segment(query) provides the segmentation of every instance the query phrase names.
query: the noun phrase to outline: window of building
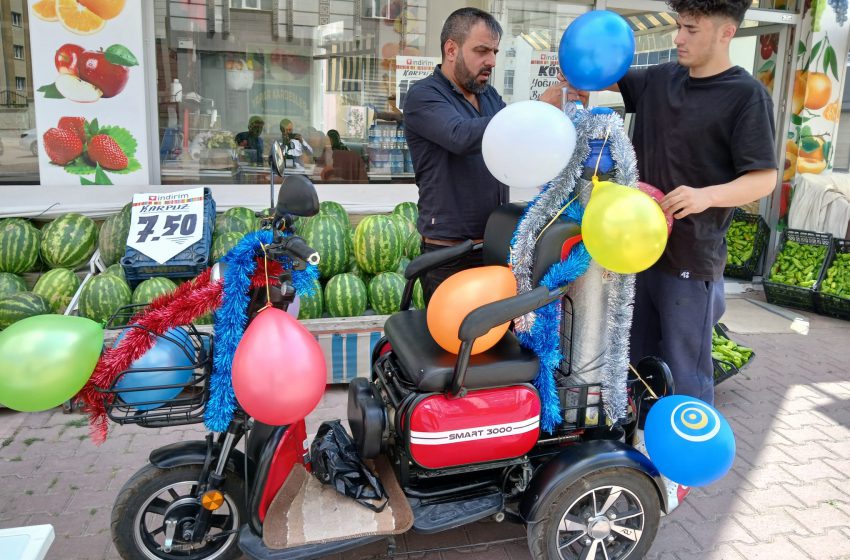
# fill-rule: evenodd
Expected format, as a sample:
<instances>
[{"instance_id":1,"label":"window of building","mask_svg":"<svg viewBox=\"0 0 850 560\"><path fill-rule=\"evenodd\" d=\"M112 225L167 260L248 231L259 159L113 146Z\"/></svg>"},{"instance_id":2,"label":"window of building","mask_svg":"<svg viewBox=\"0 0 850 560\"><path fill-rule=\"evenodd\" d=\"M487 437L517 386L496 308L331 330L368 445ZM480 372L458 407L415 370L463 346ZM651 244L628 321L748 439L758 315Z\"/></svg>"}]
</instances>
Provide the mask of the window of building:
<instances>
[{"instance_id":1,"label":"window of building","mask_svg":"<svg viewBox=\"0 0 850 560\"><path fill-rule=\"evenodd\" d=\"M24 58L24 50L23 46L19 45L13 45L13 54L15 59L23 60Z\"/></svg>"},{"instance_id":2,"label":"window of building","mask_svg":"<svg viewBox=\"0 0 850 560\"><path fill-rule=\"evenodd\" d=\"M476 0L318 0L314 2L287 2L283 0L229 0L230 9L209 11L206 2L195 0L158 0L156 51L158 82L161 179L163 184L234 183L260 184L269 182L265 164L271 144L289 130L298 143L289 142L290 172L307 174L314 182L341 183L412 183L413 170L404 135L403 107L408 88L417 80L430 75L441 60L440 35L442 24L452 11L466 5L480 6L494 14L504 29L497 64L490 81L508 103L533 98L555 79L558 40L568 24L589 8L590 0L565 4L559 0L485 2L486 6Z\"/></svg>"},{"instance_id":3,"label":"window of building","mask_svg":"<svg viewBox=\"0 0 850 560\"><path fill-rule=\"evenodd\" d=\"M16 90L19 91L24 91L26 88L26 79L22 77L17 77L15 78Z\"/></svg>"},{"instance_id":4,"label":"window of building","mask_svg":"<svg viewBox=\"0 0 850 560\"><path fill-rule=\"evenodd\" d=\"M11 17L12 25L17 27L21 27L22 25L22 14L17 12L11 12Z\"/></svg>"}]
</instances>

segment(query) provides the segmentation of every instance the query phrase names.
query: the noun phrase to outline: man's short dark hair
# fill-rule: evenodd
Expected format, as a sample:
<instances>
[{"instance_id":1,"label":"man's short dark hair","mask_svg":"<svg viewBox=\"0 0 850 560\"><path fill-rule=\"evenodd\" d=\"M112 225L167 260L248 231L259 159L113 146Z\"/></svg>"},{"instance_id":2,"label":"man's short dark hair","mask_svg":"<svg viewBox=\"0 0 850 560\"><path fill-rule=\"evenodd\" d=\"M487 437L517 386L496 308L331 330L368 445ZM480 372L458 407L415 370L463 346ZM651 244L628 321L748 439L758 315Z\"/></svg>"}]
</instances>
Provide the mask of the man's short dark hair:
<instances>
[{"instance_id":1,"label":"man's short dark hair","mask_svg":"<svg viewBox=\"0 0 850 560\"><path fill-rule=\"evenodd\" d=\"M739 26L743 20L746 11L752 4L752 0L668 0L667 3L674 12L681 14L687 14L697 16L724 16L730 18Z\"/></svg>"},{"instance_id":2,"label":"man's short dark hair","mask_svg":"<svg viewBox=\"0 0 850 560\"><path fill-rule=\"evenodd\" d=\"M440 37L441 45L441 52L444 59L445 55L445 44L450 38L459 45L463 44L468 36L471 28L478 22L484 22L494 36L501 38L502 32L502 28L496 19L489 13L476 8L466 7L457 10L450 14L443 26Z\"/></svg>"}]
</instances>

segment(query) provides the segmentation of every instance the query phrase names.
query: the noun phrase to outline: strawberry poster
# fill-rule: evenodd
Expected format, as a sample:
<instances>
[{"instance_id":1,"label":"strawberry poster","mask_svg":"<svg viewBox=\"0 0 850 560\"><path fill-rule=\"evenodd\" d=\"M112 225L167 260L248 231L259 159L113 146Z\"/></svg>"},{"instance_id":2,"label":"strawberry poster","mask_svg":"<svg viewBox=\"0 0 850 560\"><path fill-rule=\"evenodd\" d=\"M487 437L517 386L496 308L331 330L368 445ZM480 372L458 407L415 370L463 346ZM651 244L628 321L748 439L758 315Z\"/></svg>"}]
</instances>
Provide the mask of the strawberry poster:
<instances>
[{"instance_id":1,"label":"strawberry poster","mask_svg":"<svg viewBox=\"0 0 850 560\"><path fill-rule=\"evenodd\" d=\"M141 2L122 0L29 0L35 107L39 149L40 183L49 186L80 185L145 184L150 182L148 163L143 50Z\"/></svg>"}]
</instances>

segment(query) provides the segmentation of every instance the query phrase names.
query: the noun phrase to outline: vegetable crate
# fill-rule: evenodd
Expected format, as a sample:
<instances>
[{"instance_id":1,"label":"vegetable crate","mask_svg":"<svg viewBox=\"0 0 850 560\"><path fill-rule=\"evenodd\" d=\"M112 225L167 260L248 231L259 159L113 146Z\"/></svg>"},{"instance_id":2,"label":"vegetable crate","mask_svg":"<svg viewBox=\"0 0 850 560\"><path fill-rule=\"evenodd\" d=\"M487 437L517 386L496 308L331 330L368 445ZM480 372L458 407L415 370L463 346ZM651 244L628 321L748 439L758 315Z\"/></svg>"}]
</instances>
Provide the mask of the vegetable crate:
<instances>
[{"instance_id":1,"label":"vegetable crate","mask_svg":"<svg viewBox=\"0 0 850 560\"><path fill-rule=\"evenodd\" d=\"M834 238L822 272L822 276L815 294L816 311L821 314L850 321L850 239L842 239ZM835 262L842 260L846 262L832 278L829 277L829 270Z\"/></svg>"},{"instance_id":2,"label":"vegetable crate","mask_svg":"<svg viewBox=\"0 0 850 560\"><path fill-rule=\"evenodd\" d=\"M769 275L763 282L767 303L807 310L815 310L815 290L822 276L826 259L825 257L813 274L814 282L809 288L775 281L772 266ZM786 229L781 235L779 249L777 253L777 261L789 240L802 245L824 246L828 251L832 241L832 234L827 234L802 230Z\"/></svg>"},{"instance_id":3,"label":"vegetable crate","mask_svg":"<svg viewBox=\"0 0 850 560\"><path fill-rule=\"evenodd\" d=\"M210 188L204 188L204 210L202 238L163 264L157 262L135 249L128 246L124 255L120 261L125 273L126 279L130 287L134 288L144 280L159 276L178 280L191 279L195 277L210 266L211 247L216 215L216 205Z\"/></svg>"},{"instance_id":4,"label":"vegetable crate","mask_svg":"<svg viewBox=\"0 0 850 560\"><path fill-rule=\"evenodd\" d=\"M739 365L733 362L731 356L725 359L715 358L714 356L718 354L725 354L724 350L715 351L713 343L712 356L712 360L714 372L714 382L715 386L739 373L754 360L755 354L751 349L747 349L750 353L744 362ZM715 338L731 341L724 326L718 323L714 328Z\"/></svg>"},{"instance_id":5,"label":"vegetable crate","mask_svg":"<svg viewBox=\"0 0 850 560\"><path fill-rule=\"evenodd\" d=\"M743 229L749 230L744 238L737 237L731 238L727 236L727 246L730 257L735 251L737 245L737 252L745 252L751 248L750 256L739 264L733 264L728 258L724 273L727 277L750 280L755 276L762 274L763 264L762 259L769 238L770 230L765 220L759 215L736 210L733 217L733 224L737 222L743 222ZM736 231L731 226L730 231ZM748 232L754 230L753 234Z\"/></svg>"}]
</instances>

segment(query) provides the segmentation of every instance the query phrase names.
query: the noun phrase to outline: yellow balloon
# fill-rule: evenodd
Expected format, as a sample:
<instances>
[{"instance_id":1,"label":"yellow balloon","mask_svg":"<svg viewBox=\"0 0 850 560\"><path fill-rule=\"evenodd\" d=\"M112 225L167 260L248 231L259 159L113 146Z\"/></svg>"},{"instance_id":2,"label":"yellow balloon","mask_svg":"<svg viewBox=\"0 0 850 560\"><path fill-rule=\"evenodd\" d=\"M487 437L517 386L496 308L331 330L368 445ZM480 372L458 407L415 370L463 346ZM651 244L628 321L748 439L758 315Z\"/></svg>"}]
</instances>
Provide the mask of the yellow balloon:
<instances>
[{"instance_id":1,"label":"yellow balloon","mask_svg":"<svg viewBox=\"0 0 850 560\"><path fill-rule=\"evenodd\" d=\"M640 190L605 181L596 184L584 214L582 225L582 237L590 256L603 267L618 273L629 274L648 269L662 256L668 238L666 218L658 203Z\"/></svg>"}]
</instances>

